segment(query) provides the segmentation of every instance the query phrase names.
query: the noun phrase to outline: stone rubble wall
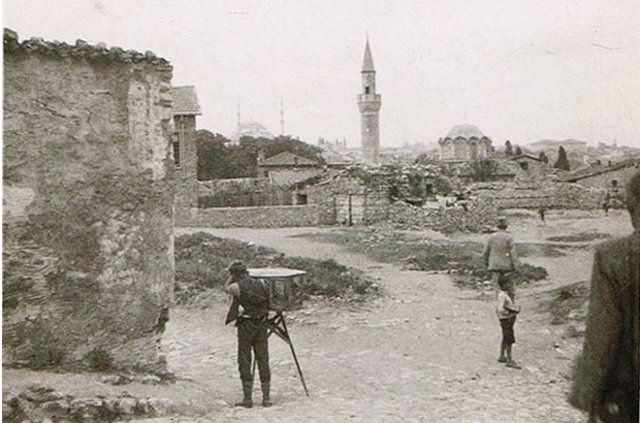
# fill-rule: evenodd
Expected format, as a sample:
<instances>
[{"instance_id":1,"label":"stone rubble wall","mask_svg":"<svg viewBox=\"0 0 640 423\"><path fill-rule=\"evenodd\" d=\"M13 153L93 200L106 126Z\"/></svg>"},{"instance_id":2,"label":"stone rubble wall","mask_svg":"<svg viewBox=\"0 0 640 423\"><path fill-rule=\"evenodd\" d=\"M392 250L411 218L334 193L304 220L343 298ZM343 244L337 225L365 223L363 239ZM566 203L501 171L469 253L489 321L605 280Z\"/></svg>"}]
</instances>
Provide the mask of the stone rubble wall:
<instances>
[{"instance_id":1,"label":"stone rubble wall","mask_svg":"<svg viewBox=\"0 0 640 423\"><path fill-rule=\"evenodd\" d=\"M271 184L268 178L239 178L237 179L227 179L204 181L198 181L198 206L201 208L224 207L244 207L261 206L292 205L292 190Z\"/></svg>"},{"instance_id":2,"label":"stone rubble wall","mask_svg":"<svg viewBox=\"0 0 640 423\"><path fill-rule=\"evenodd\" d=\"M2 408L4 421L11 422L35 421L42 422L50 421L98 422L126 421L158 417L167 417L177 413L185 406L168 398L158 397L137 398L130 395L125 391L116 396L97 396L75 397L45 386L37 385L31 385L17 394L11 392L3 396Z\"/></svg>"},{"instance_id":3,"label":"stone rubble wall","mask_svg":"<svg viewBox=\"0 0 640 423\"><path fill-rule=\"evenodd\" d=\"M319 225L319 208L315 205L300 205L298 206L273 206L251 207L212 208L206 209L192 208L190 216L177 223L177 226L188 227L249 227L258 228L315 226Z\"/></svg>"},{"instance_id":4,"label":"stone rubble wall","mask_svg":"<svg viewBox=\"0 0 640 423\"><path fill-rule=\"evenodd\" d=\"M486 184L476 184L470 188L474 194L482 198L493 199L499 209L514 208L530 208L535 209L543 207L550 209L594 209L601 208L605 197L605 190L601 189L586 188L576 184L556 182L550 182L545 184L526 185L502 183Z\"/></svg>"},{"instance_id":5,"label":"stone rubble wall","mask_svg":"<svg viewBox=\"0 0 640 423\"><path fill-rule=\"evenodd\" d=\"M318 205L320 210L319 222L326 225L337 224L347 224L349 220L349 213L351 213L351 224L370 224L387 219L389 215L389 207L391 203L388 192L388 187L382 187L378 189L367 188L358 178L341 178L333 180L328 183L311 186L306 188L309 203Z\"/></svg>"},{"instance_id":6,"label":"stone rubble wall","mask_svg":"<svg viewBox=\"0 0 640 423\"><path fill-rule=\"evenodd\" d=\"M15 32L4 30L4 83L3 268L3 364L40 368L58 366L73 370L96 366L156 370L164 367L157 346L164 327L163 319L173 298L173 170L170 159L171 65L149 52L143 54L77 42L75 46L33 39L20 43Z\"/></svg>"},{"instance_id":7,"label":"stone rubble wall","mask_svg":"<svg viewBox=\"0 0 640 423\"><path fill-rule=\"evenodd\" d=\"M429 229L445 233L462 232L484 232L493 231L497 222L498 208L492 199L475 199L467 202L467 210L459 206L454 207L424 208L413 206L403 202L396 202L389 209L389 221L395 228L416 230Z\"/></svg>"}]
</instances>

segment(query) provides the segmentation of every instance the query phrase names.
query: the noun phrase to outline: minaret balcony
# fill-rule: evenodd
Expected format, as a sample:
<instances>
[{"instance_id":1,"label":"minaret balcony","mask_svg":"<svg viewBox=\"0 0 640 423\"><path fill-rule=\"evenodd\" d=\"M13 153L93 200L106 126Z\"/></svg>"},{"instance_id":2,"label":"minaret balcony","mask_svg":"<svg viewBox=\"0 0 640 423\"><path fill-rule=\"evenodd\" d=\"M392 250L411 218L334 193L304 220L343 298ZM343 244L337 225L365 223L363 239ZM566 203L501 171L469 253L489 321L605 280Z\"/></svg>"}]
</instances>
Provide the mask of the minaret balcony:
<instances>
[{"instance_id":1,"label":"minaret balcony","mask_svg":"<svg viewBox=\"0 0 640 423\"><path fill-rule=\"evenodd\" d=\"M381 102L381 94L377 94L373 93L375 94L359 94L358 97L358 102Z\"/></svg>"}]
</instances>

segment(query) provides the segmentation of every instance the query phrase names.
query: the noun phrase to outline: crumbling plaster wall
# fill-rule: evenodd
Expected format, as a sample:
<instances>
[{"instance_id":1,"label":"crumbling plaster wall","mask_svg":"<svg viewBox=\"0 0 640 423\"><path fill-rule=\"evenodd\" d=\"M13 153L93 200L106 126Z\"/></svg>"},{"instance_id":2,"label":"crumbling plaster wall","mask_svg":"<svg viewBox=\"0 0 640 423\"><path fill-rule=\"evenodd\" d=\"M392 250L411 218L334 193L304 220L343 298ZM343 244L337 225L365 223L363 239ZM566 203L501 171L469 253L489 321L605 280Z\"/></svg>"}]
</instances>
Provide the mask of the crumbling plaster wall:
<instances>
[{"instance_id":1,"label":"crumbling plaster wall","mask_svg":"<svg viewBox=\"0 0 640 423\"><path fill-rule=\"evenodd\" d=\"M151 53L142 54L117 48L95 47L80 41L74 46L35 39L19 43L16 33L4 30L4 74L3 317L3 363L41 367L58 365L75 369L94 365L155 370L163 369L157 345L173 294L174 276L173 253L173 186L170 160L171 66Z\"/></svg>"}]
</instances>

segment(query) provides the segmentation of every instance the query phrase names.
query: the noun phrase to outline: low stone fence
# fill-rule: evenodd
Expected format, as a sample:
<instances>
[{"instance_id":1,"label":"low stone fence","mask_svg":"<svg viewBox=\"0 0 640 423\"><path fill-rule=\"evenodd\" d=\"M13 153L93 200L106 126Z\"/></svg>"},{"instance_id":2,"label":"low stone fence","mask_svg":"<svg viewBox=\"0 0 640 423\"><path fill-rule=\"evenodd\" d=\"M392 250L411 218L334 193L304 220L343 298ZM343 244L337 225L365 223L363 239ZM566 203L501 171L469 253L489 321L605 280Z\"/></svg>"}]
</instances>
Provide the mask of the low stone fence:
<instances>
[{"instance_id":1,"label":"low stone fence","mask_svg":"<svg viewBox=\"0 0 640 423\"><path fill-rule=\"evenodd\" d=\"M198 181L198 205L200 208L229 207L246 207L261 206L292 205L292 194L291 190L285 187L281 187L271 184L268 178L240 178L238 179L225 179L205 181Z\"/></svg>"},{"instance_id":2,"label":"low stone fence","mask_svg":"<svg viewBox=\"0 0 640 423\"><path fill-rule=\"evenodd\" d=\"M496 204L490 199L478 199L468 201L465 208L459 206L448 208L443 207L430 209L413 206L403 202L397 202L392 205L389 211L389 222L395 227L401 229L423 229L427 228L445 233L460 232L484 232L494 230L497 219L498 211Z\"/></svg>"},{"instance_id":3,"label":"low stone fence","mask_svg":"<svg viewBox=\"0 0 640 423\"><path fill-rule=\"evenodd\" d=\"M558 209L594 209L601 208L605 197L605 191L602 189L586 188L576 184L568 183L554 182L541 185L522 185L510 183L491 183L477 184L471 187L472 192L482 198L492 199L500 209L511 208L538 208L543 206L547 208Z\"/></svg>"},{"instance_id":4,"label":"low stone fence","mask_svg":"<svg viewBox=\"0 0 640 423\"><path fill-rule=\"evenodd\" d=\"M191 208L188 216L176 221L176 226L187 227L251 227L258 228L283 227L316 226L319 222L319 208L315 205L302 205L300 206L270 206L248 207L211 208L205 209Z\"/></svg>"}]
</instances>

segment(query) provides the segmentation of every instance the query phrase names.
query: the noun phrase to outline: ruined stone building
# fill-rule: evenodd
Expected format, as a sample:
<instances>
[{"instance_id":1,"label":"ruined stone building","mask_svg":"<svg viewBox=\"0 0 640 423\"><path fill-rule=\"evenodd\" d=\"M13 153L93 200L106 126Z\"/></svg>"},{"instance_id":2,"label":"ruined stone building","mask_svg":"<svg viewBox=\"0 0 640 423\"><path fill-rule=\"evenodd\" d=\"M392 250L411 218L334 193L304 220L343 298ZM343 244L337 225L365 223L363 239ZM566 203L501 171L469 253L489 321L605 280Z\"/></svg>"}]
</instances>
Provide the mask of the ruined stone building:
<instances>
[{"instance_id":1,"label":"ruined stone building","mask_svg":"<svg viewBox=\"0 0 640 423\"><path fill-rule=\"evenodd\" d=\"M466 124L454 126L445 137L439 139L439 160L454 163L464 162L479 159L487 159L491 157L492 149L492 142L477 126Z\"/></svg>"},{"instance_id":2,"label":"ruined stone building","mask_svg":"<svg viewBox=\"0 0 640 423\"><path fill-rule=\"evenodd\" d=\"M176 207L180 208L189 207L196 207L198 203L197 190L197 148L195 140L196 132L196 117L201 114L195 87L191 86L172 87L173 139L172 151L176 172Z\"/></svg>"},{"instance_id":3,"label":"ruined stone building","mask_svg":"<svg viewBox=\"0 0 640 423\"><path fill-rule=\"evenodd\" d=\"M173 296L174 278L173 245L173 172L170 122L172 115L171 64L150 52L140 53L102 45L92 46L80 40L73 45L34 38L20 43L16 32L4 30L3 227L3 364L37 367L58 366L69 368L135 368L152 371L164 367L157 347Z\"/></svg>"},{"instance_id":4,"label":"ruined stone building","mask_svg":"<svg viewBox=\"0 0 640 423\"><path fill-rule=\"evenodd\" d=\"M358 95L358 104L361 115L361 145L364 160L373 163L379 163L380 138L379 125L379 111L381 107L381 95L376 92L376 73L369 44L368 38L367 38L361 74L362 84L362 93Z\"/></svg>"},{"instance_id":5,"label":"ruined stone building","mask_svg":"<svg viewBox=\"0 0 640 423\"><path fill-rule=\"evenodd\" d=\"M623 202L626 195L626 185L628 181L636 172L640 170L640 159L629 159L617 163L595 164L582 168L563 176L561 180L565 182L575 183L586 188L593 188L605 190L609 197L618 198Z\"/></svg>"}]
</instances>

